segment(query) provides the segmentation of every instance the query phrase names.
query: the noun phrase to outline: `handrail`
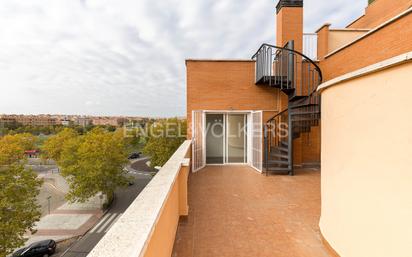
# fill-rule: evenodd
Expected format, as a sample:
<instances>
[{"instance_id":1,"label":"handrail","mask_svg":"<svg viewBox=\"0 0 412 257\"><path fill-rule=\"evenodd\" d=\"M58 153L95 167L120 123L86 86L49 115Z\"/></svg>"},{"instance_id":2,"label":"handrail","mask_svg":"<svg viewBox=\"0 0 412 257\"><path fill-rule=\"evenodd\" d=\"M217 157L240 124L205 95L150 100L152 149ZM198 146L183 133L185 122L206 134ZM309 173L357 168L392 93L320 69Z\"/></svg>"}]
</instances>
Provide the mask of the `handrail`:
<instances>
[{"instance_id":1,"label":"handrail","mask_svg":"<svg viewBox=\"0 0 412 257\"><path fill-rule=\"evenodd\" d=\"M295 50L290 49L285 47L281 47L265 43L263 43L259 48L255 54L253 55L251 59L255 59L257 55L258 55L262 48L266 47L270 47L281 50L285 50L290 52L295 53L303 57L309 61L310 63L314 65L316 69L319 73L320 83L318 84L321 84L323 80L323 76L320 68L312 59L300 52Z\"/></svg>"},{"instance_id":2,"label":"handrail","mask_svg":"<svg viewBox=\"0 0 412 257\"><path fill-rule=\"evenodd\" d=\"M267 122L269 122L273 120L277 117L283 114L289 110L289 108L287 108L282 111L278 113L268 120Z\"/></svg>"}]
</instances>

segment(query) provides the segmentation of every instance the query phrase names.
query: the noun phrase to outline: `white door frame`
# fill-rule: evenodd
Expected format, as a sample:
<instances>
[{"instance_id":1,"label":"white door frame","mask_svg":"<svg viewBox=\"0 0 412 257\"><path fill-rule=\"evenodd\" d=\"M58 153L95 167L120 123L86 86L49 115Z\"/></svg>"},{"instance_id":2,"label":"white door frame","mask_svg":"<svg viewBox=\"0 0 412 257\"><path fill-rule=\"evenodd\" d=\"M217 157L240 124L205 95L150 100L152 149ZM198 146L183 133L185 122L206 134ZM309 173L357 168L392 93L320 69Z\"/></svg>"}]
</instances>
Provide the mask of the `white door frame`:
<instances>
[{"instance_id":1,"label":"white door frame","mask_svg":"<svg viewBox=\"0 0 412 257\"><path fill-rule=\"evenodd\" d=\"M251 116L250 136L251 144L250 154L251 158L250 162L250 166L256 170L261 173L263 172L263 111L253 111L250 116ZM254 122L254 115L259 115L260 118L258 122L258 128ZM256 155L257 154L259 159L256 163L256 160L253 159ZM258 139L255 138L256 134L255 130L256 130L258 131L257 136L258 134ZM257 140L257 150L256 148L255 141L253 140Z\"/></svg>"},{"instance_id":2,"label":"white door frame","mask_svg":"<svg viewBox=\"0 0 412 257\"><path fill-rule=\"evenodd\" d=\"M206 163L205 142L206 139L204 134L205 126L205 115L204 111L197 111L193 110L192 113L192 172L196 172L205 167ZM196 127L198 120L200 118L202 127L199 132L198 127ZM198 156L198 151L201 151L201 158L200 160L198 159L199 155ZM197 138L201 138L202 142L197 142ZM199 116L195 115L197 114L201 114ZM199 136L198 133L202 133ZM201 144L200 146L198 145Z\"/></svg>"},{"instance_id":3,"label":"white door frame","mask_svg":"<svg viewBox=\"0 0 412 257\"><path fill-rule=\"evenodd\" d=\"M203 110L203 133L202 131L203 137L203 161L205 166L211 166L234 165L246 165L250 166L262 174L262 171L253 166L253 120L252 122L253 113L261 113L263 118L263 111L241 110ZM206 164L206 114L222 114L226 120L227 114L245 114L247 121L247 133L245 133L246 138L247 137L245 150L246 154L245 161L244 163L227 163L225 156L224 156L224 160L223 164ZM226 140L223 140L224 154L225 155L226 147ZM226 125L226 121L224 120L224 133L226 133L225 129ZM263 120L260 121L261 125L261 129L263 129ZM192 114L192 123L194 123L193 120L193 111ZM261 162L263 162L263 154L261 155L262 159ZM261 133L263 134L263 130Z\"/></svg>"}]
</instances>

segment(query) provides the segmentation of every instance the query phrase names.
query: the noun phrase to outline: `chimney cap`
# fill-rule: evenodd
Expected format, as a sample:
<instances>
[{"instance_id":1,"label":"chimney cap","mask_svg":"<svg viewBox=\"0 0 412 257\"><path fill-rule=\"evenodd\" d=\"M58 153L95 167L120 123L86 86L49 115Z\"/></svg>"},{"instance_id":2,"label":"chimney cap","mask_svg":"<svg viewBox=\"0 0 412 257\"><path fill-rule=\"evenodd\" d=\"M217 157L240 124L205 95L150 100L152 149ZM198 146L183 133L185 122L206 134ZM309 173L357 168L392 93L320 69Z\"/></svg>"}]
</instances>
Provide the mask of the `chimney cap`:
<instances>
[{"instance_id":1,"label":"chimney cap","mask_svg":"<svg viewBox=\"0 0 412 257\"><path fill-rule=\"evenodd\" d=\"M279 13L283 6L284 7L303 7L303 0L279 0L279 1L276 7L277 13Z\"/></svg>"}]
</instances>

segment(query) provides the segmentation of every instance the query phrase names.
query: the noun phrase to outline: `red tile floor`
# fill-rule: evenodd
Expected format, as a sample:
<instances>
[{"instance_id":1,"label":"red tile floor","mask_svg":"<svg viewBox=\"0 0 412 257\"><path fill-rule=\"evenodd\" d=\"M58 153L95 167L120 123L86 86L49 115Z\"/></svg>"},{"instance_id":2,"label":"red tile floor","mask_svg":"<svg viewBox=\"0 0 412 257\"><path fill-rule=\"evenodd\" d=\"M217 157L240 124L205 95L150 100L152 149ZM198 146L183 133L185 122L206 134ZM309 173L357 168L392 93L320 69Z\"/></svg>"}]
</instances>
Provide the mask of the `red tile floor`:
<instances>
[{"instance_id":1,"label":"red tile floor","mask_svg":"<svg viewBox=\"0 0 412 257\"><path fill-rule=\"evenodd\" d=\"M265 176L246 166L209 166L189 176L189 216L180 221L177 233L172 257L224 257L228 256L239 257L245 256L268 257L328 257L326 250L322 244L318 224L320 212L320 172L315 170L305 170L297 171L294 177L279 175Z\"/></svg>"}]
</instances>

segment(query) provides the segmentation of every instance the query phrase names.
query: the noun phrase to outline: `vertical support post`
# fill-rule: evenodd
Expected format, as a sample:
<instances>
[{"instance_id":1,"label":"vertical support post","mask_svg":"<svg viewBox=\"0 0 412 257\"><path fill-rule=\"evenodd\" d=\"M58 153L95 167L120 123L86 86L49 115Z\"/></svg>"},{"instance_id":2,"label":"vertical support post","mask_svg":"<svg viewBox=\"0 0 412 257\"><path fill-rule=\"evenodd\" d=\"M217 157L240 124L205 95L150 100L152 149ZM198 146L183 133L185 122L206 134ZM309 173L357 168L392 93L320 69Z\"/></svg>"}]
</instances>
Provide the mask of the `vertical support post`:
<instances>
[{"instance_id":1,"label":"vertical support post","mask_svg":"<svg viewBox=\"0 0 412 257\"><path fill-rule=\"evenodd\" d=\"M288 132L289 130L288 139L288 159L289 161L288 165L289 175L292 176L294 175L293 164L293 128L292 123L293 125L292 118L292 110L289 102L288 107Z\"/></svg>"},{"instance_id":2,"label":"vertical support post","mask_svg":"<svg viewBox=\"0 0 412 257\"><path fill-rule=\"evenodd\" d=\"M190 167L190 158L185 158L182 162L177 182L178 183L179 201L179 215L182 216L188 216L189 212L188 199L188 178Z\"/></svg>"},{"instance_id":3,"label":"vertical support post","mask_svg":"<svg viewBox=\"0 0 412 257\"><path fill-rule=\"evenodd\" d=\"M288 51L288 64L287 81L288 85L287 86L288 90L290 88L295 88L294 71L295 64L294 63L295 58L294 57L294 52ZM290 40L287 45L287 48L291 50L294 50L294 40ZM289 87L289 80L291 84Z\"/></svg>"},{"instance_id":4,"label":"vertical support post","mask_svg":"<svg viewBox=\"0 0 412 257\"><path fill-rule=\"evenodd\" d=\"M51 197L53 196L49 196L47 197L48 203L48 214L52 213L51 212L51 205L50 207L51 203Z\"/></svg>"},{"instance_id":5,"label":"vertical support post","mask_svg":"<svg viewBox=\"0 0 412 257\"><path fill-rule=\"evenodd\" d=\"M268 145L268 136L267 125L265 125L264 128L264 148L265 160L266 176L268 175L268 150L269 152Z\"/></svg>"}]
</instances>

